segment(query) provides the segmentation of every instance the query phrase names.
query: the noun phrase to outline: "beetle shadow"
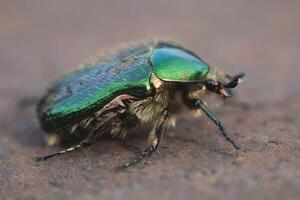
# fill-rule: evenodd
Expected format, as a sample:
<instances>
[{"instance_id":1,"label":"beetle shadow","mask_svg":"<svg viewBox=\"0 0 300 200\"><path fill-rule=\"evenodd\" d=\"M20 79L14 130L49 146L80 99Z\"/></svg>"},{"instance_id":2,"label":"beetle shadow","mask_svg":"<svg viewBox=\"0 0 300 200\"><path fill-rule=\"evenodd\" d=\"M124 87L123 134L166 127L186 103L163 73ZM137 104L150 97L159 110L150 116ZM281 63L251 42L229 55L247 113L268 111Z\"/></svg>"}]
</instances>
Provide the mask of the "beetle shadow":
<instances>
[{"instance_id":1,"label":"beetle shadow","mask_svg":"<svg viewBox=\"0 0 300 200\"><path fill-rule=\"evenodd\" d=\"M32 147L43 146L45 145L44 138L44 134L42 130L39 127L37 119L35 115L35 104L23 105L24 102L20 102L16 108L16 117L12 123L13 123L11 127L11 132L14 138L20 145L25 146Z\"/></svg>"}]
</instances>

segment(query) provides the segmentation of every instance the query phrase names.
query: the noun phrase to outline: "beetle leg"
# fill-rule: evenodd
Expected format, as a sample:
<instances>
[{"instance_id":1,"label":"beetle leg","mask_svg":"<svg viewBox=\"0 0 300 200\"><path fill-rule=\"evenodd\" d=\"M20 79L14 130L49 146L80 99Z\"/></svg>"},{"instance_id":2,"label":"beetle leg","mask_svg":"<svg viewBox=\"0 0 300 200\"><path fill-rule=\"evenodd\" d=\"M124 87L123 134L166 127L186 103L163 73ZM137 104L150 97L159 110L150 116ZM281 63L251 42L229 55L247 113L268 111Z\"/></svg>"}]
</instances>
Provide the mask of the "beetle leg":
<instances>
[{"instance_id":1,"label":"beetle leg","mask_svg":"<svg viewBox=\"0 0 300 200\"><path fill-rule=\"evenodd\" d=\"M221 133L225 138L226 140L232 144L234 148L239 149L241 148L239 144L238 144L228 135L226 130L223 124L217 116L207 107L205 102L201 100L197 100L195 104L195 106L203 111L208 117L209 118L218 126Z\"/></svg>"},{"instance_id":2,"label":"beetle leg","mask_svg":"<svg viewBox=\"0 0 300 200\"><path fill-rule=\"evenodd\" d=\"M81 148L84 147L90 146L95 140L96 136L98 135L96 131L94 131L90 133L87 138L82 141L78 144L63 150L49 154L45 156L42 156L36 157L36 161L43 161L56 156L71 152Z\"/></svg>"},{"instance_id":3,"label":"beetle leg","mask_svg":"<svg viewBox=\"0 0 300 200\"><path fill-rule=\"evenodd\" d=\"M116 113L109 113L106 117L101 120L101 124L100 122L95 129L91 130L87 137L78 144L63 150L49 154L49 155L37 157L36 160L37 161L43 161L55 156L61 155L66 153L71 152L78 149L89 146L96 140L96 138L104 133L108 127L108 126L116 117L117 116ZM96 126L96 124L93 124L92 127ZM93 123L97 123L97 120L96 122Z\"/></svg>"},{"instance_id":4,"label":"beetle leg","mask_svg":"<svg viewBox=\"0 0 300 200\"><path fill-rule=\"evenodd\" d=\"M73 146L69 148L65 149L64 150L49 154L45 156L42 156L36 157L36 161L43 161L55 156L61 155L75 150L80 148L83 146L80 144Z\"/></svg>"},{"instance_id":5,"label":"beetle leg","mask_svg":"<svg viewBox=\"0 0 300 200\"><path fill-rule=\"evenodd\" d=\"M136 158L127 162L120 167L124 169L125 169L138 163L144 159L148 156L150 157L157 148L162 138L165 124L166 120L168 117L170 113L170 111L167 107L161 114L161 115L156 124L154 130L154 136L152 140L152 144L145 150Z\"/></svg>"}]
</instances>

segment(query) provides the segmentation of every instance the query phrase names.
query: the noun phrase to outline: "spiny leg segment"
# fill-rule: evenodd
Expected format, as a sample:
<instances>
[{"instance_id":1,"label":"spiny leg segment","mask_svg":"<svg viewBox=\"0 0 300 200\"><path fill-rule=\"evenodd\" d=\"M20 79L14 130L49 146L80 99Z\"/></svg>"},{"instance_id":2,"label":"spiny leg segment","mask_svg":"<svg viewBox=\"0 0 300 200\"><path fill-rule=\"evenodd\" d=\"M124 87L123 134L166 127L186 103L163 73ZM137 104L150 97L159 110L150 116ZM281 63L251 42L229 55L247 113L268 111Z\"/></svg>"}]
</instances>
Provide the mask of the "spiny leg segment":
<instances>
[{"instance_id":1,"label":"spiny leg segment","mask_svg":"<svg viewBox=\"0 0 300 200\"><path fill-rule=\"evenodd\" d=\"M98 125L97 129L91 130L87 137L78 144L63 150L56 152L50 154L45 156L36 157L36 161L43 161L56 156L71 152L84 147L87 147L94 143L97 137L103 134L103 133L108 126L115 118L117 114L113 113L114 114L109 114L107 118L102 120L103 121L99 124ZM97 122L93 122L93 125L96 125Z\"/></svg>"},{"instance_id":2,"label":"spiny leg segment","mask_svg":"<svg viewBox=\"0 0 300 200\"><path fill-rule=\"evenodd\" d=\"M162 138L165 124L166 119L169 117L170 113L170 112L169 108L166 108L161 114L155 126L155 132L153 140L151 145L145 150L136 158L127 162L120 167L124 169L134 165L140 162L147 157L150 157L157 148Z\"/></svg>"},{"instance_id":3,"label":"spiny leg segment","mask_svg":"<svg viewBox=\"0 0 300 200\"><path fill-rule=\"evenodd\" d=\"M234 148L239 149L241 148L239 144L238 144L228 135L226 130L223 124L220 120L216 115L215 113L214 113L207 107L205 102L201 100L197 100L195 104L195 106L203 111L215 124L216 125L218 126L221 133L225 138L226 140L232 144Z\"/></svg>"},{"instance_id":4,"label":"spiny leg segment","mask_svg":"<svg viewBox=\"0 0 300 200\"><path fill-rule=\"evenodd\" d=\"M56 156L71 152L81 148L89 146L94 142L97 135L96 131L94 131L90 133L87 138L82 141L78 144L63 150L49 154L45 156L42 156L36 157L36 161L43 161Z\"/></svg>"},{"instance_id":5,"label":"spiny leg segment","mask_svg":"<svg viewBox=\"0 0 300 200\"><path fill-rule=\"evenodd\" d=\"M45 156L42 156L36 157L36 161L43 161L49 159L49 158L64 154L75 150L80 148L83 146L80 144L73 146L69 148L56 152L49 154Z\"/></svg>"}]
</instances>

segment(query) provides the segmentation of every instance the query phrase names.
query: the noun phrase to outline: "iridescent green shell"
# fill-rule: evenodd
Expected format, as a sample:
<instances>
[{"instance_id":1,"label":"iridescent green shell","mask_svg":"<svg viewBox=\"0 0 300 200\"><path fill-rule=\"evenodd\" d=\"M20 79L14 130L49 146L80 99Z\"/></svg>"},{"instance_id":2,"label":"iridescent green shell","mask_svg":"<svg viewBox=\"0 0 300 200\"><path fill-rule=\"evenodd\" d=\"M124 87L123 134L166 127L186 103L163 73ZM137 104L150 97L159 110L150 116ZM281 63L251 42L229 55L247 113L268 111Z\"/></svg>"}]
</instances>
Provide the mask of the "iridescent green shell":
<instances>
[{"instance_id":1,"label":"iridescent green shell","mask_svg":"<svg viewBox=\"0 0 300 200\"><path fill-rule=\"evenodd\" d=\"M209 71L209 66L200 58L193 53L189 51L175 46L167 45L163 43L155 47L152 53L150 60L153 67L154 72L156 76L165 81L182 82L188 83L189 82L198 82L204 80Z\"/></svg>"},{"instance_id":2,"label":"iridescent green shell","mask_svg":"<svg viewBox=\"0 0 300 200\"><path fill-rule=\"evenodd\" d=\"M66 76L51 87L39 103L37 109L39 119L43 129L48 132L57 130L71 126L77 123L99 110L115 97L121 94L128 94L142 99L153 95L153 89L149 79L153 73L159 78L166 81L183 82L198 82L204 79L209 70L209 66L193 53L178 46L164 42L146 42L132 46L109 57L101 60L93 64L89 64L82 68Z\"/></svg>"},{"instance_id":3,"label":"iridescent green shell","mask_svg":"<svg viewBox=\"0 0 300 200\"><path fill-rule=\"evenodd\" d=\"M153 45L152 43L143 43L120 52L116 55L110 57L93 64L89 64L82 68L66 76L51 87L39 103L37 110L42 127L46 132L55 131L70 126L92 114L103 107L107 103L115 97L124 93L143 98L151 94L151 88L149 80L152 73L152 68L148 61Z\"/></svg>"}]
</instances>

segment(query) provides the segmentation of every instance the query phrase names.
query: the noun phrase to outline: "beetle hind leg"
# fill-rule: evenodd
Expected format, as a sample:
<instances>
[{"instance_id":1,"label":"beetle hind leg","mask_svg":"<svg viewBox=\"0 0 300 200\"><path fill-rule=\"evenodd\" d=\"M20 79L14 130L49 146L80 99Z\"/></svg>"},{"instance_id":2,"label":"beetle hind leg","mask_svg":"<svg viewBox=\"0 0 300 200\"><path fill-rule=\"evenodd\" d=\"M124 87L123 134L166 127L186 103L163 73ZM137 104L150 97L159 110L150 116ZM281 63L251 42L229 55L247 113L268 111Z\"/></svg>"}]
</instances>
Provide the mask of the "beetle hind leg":
<instances>
[{"instance_id":1,"label":"beetle hind leg","mask_svg":"<svg viewBox=\"0 0 300 200\"><path fill-rule=\"evenodd\" d=\"M117 114L113 112L109 112L104 115L104 116L97 118L99 119L94 120L90 123L90 127L93 127L90 132L85 139L84 139L78 144L65 149L60 151L49 154L45 156L41 156L36 158L36 161L43 161L53 157L71 152L81 148L90 146L94 143L98 136L100 136L104 133L109 132L107 131L111 129L111 123L117 118Z\"/></svg>"},{"instance_id":2,"label":"beetle hind leg","mask_svg":"<svg viewBox=\"0 0 300 200\"><path fill-rule=\"evenodd\" d=\"M137 157L136 158L125 163L121 166L121 169L125 169L136 164L140 162L147 157L150 157L157 148L162 138L166 120L169 116L170 112L168 108L166 108L161 114L161 115L156 124L154 128L150 133L149 137L151 141L151 143L149 147L145 150Z\"/></svg>"},{"instance_id":3,"label":"beetle hind leg","mask_svg":"<svg viewBox=\"0 0 300 200\"><path fill-rule=\"evenodd\" d=\"M65 149L64 150L52 153L45 156L42 156L36 157L36 161L43 161L49 159L49 158L64 154L75 150L80 148L83 146L80 144L73 146L69 148Z\"/></svg>"},{"instance_id":4,"label":"beetle hind leg","mask_svg":"<svg viewBox=\"0 0 300 200\"><path fill-rule=\"evenodd\" d=\"M95 140L98 134L97 134L98 132L97 131L93 131L87 136L88 137L79 143L80 144L75 145L63 150L49 154L45 156L42 156L36 157L36 161L43 161L56 156L68 153L84 147L90 146Z\"/></svg>"}]
</instances>

